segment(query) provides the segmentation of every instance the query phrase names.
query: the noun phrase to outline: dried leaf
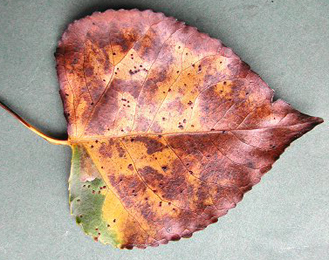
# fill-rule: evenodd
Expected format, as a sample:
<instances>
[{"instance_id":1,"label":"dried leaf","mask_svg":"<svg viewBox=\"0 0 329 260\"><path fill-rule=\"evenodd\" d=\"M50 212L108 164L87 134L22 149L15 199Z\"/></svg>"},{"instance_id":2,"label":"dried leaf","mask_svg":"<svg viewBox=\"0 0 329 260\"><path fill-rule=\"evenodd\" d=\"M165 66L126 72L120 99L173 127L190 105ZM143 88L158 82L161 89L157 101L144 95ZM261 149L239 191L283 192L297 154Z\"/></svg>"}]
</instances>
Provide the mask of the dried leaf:
<instances>
[{"instance_id":1,"label":"dried leaf","mask_svg":"<svg viewBox=\"0 0 329 260\"><path fill-rule=\"evenodd\" d=\"M241 200L244 193L261 180L261 176L269 170L274 162L291 142L321 123L322 119L300 113L282 100L273 101L273 90L234 53L220 42L175 19L151 11L125 10L109 10L103 13L95 13L70 25L59 43L56 55L58 75L65 113L68 123L68 144L72 146L73 154L70 181L70 202L72 213L85 232L96 240L121 248L126 248L154 246L187 237L213 223Z\"/></svg>"}]
</instances>

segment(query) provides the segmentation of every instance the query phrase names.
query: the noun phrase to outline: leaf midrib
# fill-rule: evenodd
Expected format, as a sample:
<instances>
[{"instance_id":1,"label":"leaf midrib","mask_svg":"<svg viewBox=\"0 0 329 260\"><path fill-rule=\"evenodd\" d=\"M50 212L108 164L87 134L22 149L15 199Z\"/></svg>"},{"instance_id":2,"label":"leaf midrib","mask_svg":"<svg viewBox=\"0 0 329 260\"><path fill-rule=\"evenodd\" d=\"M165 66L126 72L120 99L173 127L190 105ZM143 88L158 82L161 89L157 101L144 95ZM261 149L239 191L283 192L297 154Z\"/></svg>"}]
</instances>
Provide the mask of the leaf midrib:
<instances>
[{"instance_id":1,"label":"leaf midrib","mask_svg":"<svg viewBox=\"0 0 329 260\"><path fill-rule=\"evenodd\" d=\"M309 121L306 122L289 125L276 126L270 127L251 128L233 129L223 129L211 131L211 130L207 131L203 131L181 132L173 132L163 133L159 132L151 133L142 133L144 132L137 133L118 135L111 135L107 136L103 135L99 135L89 136L84 138L78 137L80 138L69 137L68 141L72 144L73 144L98 140L107 139L118 138L122 138L138 136L169 136L192 135L215 134L222 134L225 132L248 131L253 131L270 129L281 128L288 128L295 127L301 125L307 124L311 124L315 125L323 121L316 117L311 117Z\"/></svg>"}]
</instances>

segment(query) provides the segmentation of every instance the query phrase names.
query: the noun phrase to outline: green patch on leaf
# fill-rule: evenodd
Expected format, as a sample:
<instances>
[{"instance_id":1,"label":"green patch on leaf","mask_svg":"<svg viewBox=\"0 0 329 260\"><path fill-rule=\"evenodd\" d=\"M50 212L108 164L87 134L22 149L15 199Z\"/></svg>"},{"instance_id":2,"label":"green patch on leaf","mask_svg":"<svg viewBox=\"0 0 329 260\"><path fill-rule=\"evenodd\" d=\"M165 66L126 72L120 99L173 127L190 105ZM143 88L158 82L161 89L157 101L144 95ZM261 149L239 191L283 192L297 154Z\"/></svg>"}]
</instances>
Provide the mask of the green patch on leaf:
<instances>
[{"instance_id":1,"label":"green patch on leaf","mask_svg":"<svg viewBox=\"0 0 329 260\"><path fill-rule=\"evenodd\" d=\"M105 198L104 192L104 188L106 185L102 179L96 178L91 181L82 181L82 177L84 173L84 169L81 165L88 155L83 147L75 145L71 147L73 152L72 159L72 166L69 181L69 197L71 214L75 216L77 224L81 225L85 233L93 237L95 241L100 241L106 244L114 245L118 244L115 234L110 229L108 223L105 222L102 217L102 209Z\"/></svg>"}]
</instances>

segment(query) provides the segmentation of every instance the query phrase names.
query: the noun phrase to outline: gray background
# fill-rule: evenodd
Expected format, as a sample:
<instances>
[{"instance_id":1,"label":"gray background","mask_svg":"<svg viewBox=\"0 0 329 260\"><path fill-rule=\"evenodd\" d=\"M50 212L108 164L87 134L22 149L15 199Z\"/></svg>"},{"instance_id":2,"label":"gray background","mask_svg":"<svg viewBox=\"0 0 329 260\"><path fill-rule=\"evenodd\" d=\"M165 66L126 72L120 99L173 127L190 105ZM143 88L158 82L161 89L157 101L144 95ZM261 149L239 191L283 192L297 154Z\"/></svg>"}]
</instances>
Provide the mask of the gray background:
<instances>
[{"instance_id":1,"label":"gray background","mask_svg":"<svg viewBox=\"0 0 329 260\"><path fill-rule=\"evenodd\" d=\"M69 23L97 10L103 11L109 8L126 8L153 9L182 20L219 39L229 46L260 75L276 92L276 98L282 98L304 113L322 117L327 121L292 144L261 182L250 191L238 206L205 230L197 233L191 238L144 250L123 251L99 244L83 234L69 213L67 184L71 153L70 148L50 145L26 129L1 109L0 112L0 260L38 259L166 259L299 259L329 259L329 210L328 165L329 75L328 65L329 57L329 1L285 0L228 1L208 0L189 1L175 0L116 1L84 0L78 1L56 0L50 1L0 0L0 99L41 130L56 137L65 137L66 126L59 94L53 54L59 37Z\"/></svg>"}]
</instances>

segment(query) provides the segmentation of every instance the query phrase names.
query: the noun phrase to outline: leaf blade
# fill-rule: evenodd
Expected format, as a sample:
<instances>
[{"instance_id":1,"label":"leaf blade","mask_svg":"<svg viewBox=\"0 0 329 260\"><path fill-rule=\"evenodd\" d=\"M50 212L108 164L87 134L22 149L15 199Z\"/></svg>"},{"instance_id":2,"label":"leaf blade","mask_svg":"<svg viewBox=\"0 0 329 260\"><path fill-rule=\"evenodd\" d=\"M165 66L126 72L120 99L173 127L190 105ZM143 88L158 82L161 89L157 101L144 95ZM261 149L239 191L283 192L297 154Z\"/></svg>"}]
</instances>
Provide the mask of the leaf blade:
<instances>
[{"instance_id":1,"label":"leaf blade","mask_svg":"<svg viewBox=\"0 0 329 260\"><path fill-rule=\"evenodd\" d=\"M259 181L290 143L320 123L322 119L302 114L280 99L273 103L273 90L228 48L219 41L199 32L195 29L162 14L145 11L110 10L104 13L98 13L78 21L69 27L60 41L57 56L58 72L65 112L68 122L69 141L74 149L74 153L84 155L78 168L73 166L74 187L91 181L97 190L85 194L86 202L95 201L89 205L96 220L90 219L83 227L88 234L95 235L95 223L102 226L105 234L98 237L100 241L122 248L154 246L188 236L214 222L242 199L244 193ZM89 196L102 196L97 199Z\"/></svg>"}]
</instances>

